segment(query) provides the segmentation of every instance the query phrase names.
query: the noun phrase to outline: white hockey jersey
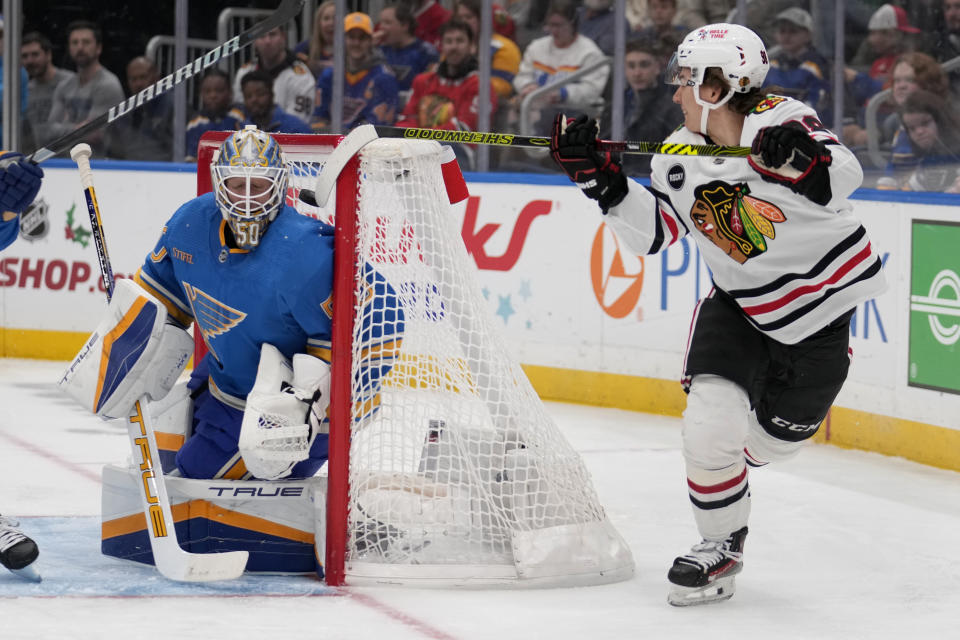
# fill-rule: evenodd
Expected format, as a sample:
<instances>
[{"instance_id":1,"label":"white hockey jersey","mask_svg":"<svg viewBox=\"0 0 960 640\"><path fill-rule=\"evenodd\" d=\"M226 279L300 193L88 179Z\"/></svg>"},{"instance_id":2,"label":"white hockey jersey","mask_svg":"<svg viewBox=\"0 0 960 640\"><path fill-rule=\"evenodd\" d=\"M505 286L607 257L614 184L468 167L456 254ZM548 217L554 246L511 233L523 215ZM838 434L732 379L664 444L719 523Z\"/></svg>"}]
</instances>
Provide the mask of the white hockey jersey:
<instances>
[{"instance_id":1,"label":"white hockey jersey","mask_svg":"<svg viewBox=\"0 0 960 640\"><path fill-rule=\"evenodd\" d=\"M745 118L740 145L749 146L760 128L795 121L802 123L815 139L827 142L833 158L829 170L833 198L823 207L783 186L763 181L744 158L658 155L652 160L650 189L629 180L629 192L622 202L609 210L606 221L625 245L638 254L656 253L690 233L713 276L714 285L732 298L758 330L783 343L794 344L811 335L859 303L880 294L886 286L878 254L847 198L862 182L863 172L854 155L823 127L814 111L799 101L771 95ZM682 127L665 140L672 143L706 144L707 138Z\"/></svg>"},{"instance_id":2,"label":"white hockey jersey","mask_svg":"<svg viewBox=\"0 0 960 640\"><path fill-rule=\"evenodd\" d=\"M296 116L308 124L311 120L316 92L316 80L309 68L305 63L289 55L279 71L275 70L269 73L274 76L273 88L275 104L287 113ZM260 68L255 61L243 65L237 71L234 81L234 98L237 103L243 105L243 96L241 88L242 78L252 70Z\"/></svg>"}]
</instances>

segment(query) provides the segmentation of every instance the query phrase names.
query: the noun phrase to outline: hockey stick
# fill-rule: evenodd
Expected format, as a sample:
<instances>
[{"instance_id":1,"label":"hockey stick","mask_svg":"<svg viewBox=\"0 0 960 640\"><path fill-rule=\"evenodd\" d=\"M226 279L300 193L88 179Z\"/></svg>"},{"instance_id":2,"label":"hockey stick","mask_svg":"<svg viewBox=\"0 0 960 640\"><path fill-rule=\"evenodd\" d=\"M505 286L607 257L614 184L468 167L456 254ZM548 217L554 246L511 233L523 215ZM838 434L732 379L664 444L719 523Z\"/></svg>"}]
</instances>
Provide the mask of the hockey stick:
<instances>
[{"instance_id":1,"label":"hockey stick","mask_svg":"<svg viewBox=\"0 0 960 640\"><path fill-rule=\"evenodd\" d=\"M550 149L550 137L532 137L501 133L491 133L421 128L408 128L374 125L378 137L435 140L439 142L489 145L507 147L517 147ZM633 154L660 154L694 156L745 157L750 155L750 147L713 145L705 144L699 145L689 144L639 141L618 141L598 140L597 149L603 151Z\"/></svg>"},{"instance_id":2,"label":"hockey stick","mask_svg":"<svg viewBox=\"0 0 960 640\"><path fill-rule=\"evenodd\" d=\"M461 143L549 149L550 139L505 134L394 127L367 124L355 128L338 144L327 158L319 175L313 192L306 189L300 190L299 198L309 205L324 207L339 174L351 157L372 141L381 138L398 138ZM617 142L600 140L598 148L605 151L644 154L661 154L694 156L745 157L750 154L750 147L709 145L674 144L647 142Z\"/></svg>"},{"instance_id":3,"label":"hockey stick","mask_svg":"<svg viewBox=\"0 0 960 640\"><path fill-rule=\"evenodd\" d=\"M139 108L185 81L249 45L253 40L274 28L282 25L297 17L305 0L282 0L280 6L269 16L246 31L230 39L198 58L127 99L100 115L33 152L28 158L35 163L40 163L72 147L90 133Z\"/></svg>"},{"instance_id":4,"label":"hockey stick","mask_svg":"<svg viewBox=\"0 0 960 640\"><path fill-rule=\"evenodd\" d=\"M146 409L147 396L142 396L134 405L127 420L127 431L134 461L139 461L140 481L139 488L155 565L160 573L171 580L186 582L201 582L236 578L243 574L249 554L245 551L205 554L194 554L183 550L177 541L174 521L162 470L153 465L160 459L153 427ZM113 272L106 249L105 239L89 161L92 150L88 144L82 143L71 149L71 156L78 166L86 200L104 285L108 301L112 296L114 288Z\"/></svg>"}]
</instances>

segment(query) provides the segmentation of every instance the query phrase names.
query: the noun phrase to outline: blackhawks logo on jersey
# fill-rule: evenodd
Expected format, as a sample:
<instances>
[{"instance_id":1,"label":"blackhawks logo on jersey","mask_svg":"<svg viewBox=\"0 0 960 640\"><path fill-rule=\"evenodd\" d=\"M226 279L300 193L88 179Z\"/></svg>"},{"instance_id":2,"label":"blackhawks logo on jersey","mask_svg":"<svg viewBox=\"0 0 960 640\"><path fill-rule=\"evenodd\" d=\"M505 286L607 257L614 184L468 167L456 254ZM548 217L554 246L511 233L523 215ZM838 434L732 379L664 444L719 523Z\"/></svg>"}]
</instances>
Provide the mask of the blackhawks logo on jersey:
<instances>
[{"instance_id":1,"label":"blackhawks logo on jersey","mask_svg":"<svg viewBox=\"0 0 960 640\"><path fill-rule=\"evenodd\" d=\"M741 264L767 250L767 239L775 239L774 223L783 223L786 219L780 208L766 201L749 196L749 187L744 183L733 185L717 180L695 188L695 201L690 214L696 228L729 256Z\"/></svg>"}]
</instances>

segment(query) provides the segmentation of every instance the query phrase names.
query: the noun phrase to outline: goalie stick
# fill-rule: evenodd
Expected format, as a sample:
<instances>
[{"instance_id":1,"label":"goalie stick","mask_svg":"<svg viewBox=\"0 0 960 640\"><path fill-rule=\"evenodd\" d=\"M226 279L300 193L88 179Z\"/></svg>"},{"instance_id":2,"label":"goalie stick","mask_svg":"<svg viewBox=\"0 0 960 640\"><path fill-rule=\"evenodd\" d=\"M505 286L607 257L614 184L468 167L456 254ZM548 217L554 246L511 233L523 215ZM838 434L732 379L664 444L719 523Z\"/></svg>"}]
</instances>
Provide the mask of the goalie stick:
<instances>
[{"instance_id":1,"label":"goalie stick","mask_svg":"<svg viewBox=\"0 0 960 640\"><path fill-rule=\"evenodd\" d=\"M203 55L103 113L33 152L28 159L35 163L40 163L72 147L87 135L143 106L186 80L199 74L206 69L247 46L263 34L294 19L300 12L304 0L283 0L276 10L265 19L247 30L221 44Z\"/></svg>"},{"instance_id":2,"label":"goalie stick","mask_svg":"<svg viewBox=\"0 0 960 640\"><path fill-rule=\"evenodd\" d=\"M146 407L147 396L142 396L135 404L127 418L127 433L132 450L134 463L138 465L141 477L139 487L154 563L160 573L171 580L186 582L202 582L237 578L243 573L249 555L247 551L234 551L222 553L196 554L185 551L180 547L176 537L175 525L162 471L154 462L160 459L154 431ZM108 302L112 296L114 287L113 274L107 251L89 160L91 153L90 145L82 143L71 149L71 156L78 166L83 187L103 280Z\"/></svg>"},{"instance_id":3,"label":"goalie stick","mask_svg":"<svg viewBox=\"0 0 960 640\"><path fill-rule=\"evenodd\" d=\"M315 190L302 189L298 195L307 205L324 207L339 174L349 159L372 141L381 138L398 138L460 143L550 149L550 137L531 137L509 134L382 126L367 124L354 128L334 149L325 162L316 182ZM597 150L637 154L655 154L727 157L746 157L750 155L750 147L711 145L699 145L657 142L622 142L599 140Z\"/></svg>"}]
</instances>

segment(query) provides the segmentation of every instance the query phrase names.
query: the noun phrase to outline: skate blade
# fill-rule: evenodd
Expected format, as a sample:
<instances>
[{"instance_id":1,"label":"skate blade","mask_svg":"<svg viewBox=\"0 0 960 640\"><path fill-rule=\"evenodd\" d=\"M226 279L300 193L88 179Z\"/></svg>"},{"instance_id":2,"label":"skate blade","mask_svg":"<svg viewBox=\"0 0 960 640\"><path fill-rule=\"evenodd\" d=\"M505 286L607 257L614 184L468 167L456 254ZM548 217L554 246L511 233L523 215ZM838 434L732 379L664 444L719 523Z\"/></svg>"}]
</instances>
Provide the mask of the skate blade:
<instances>
[{"instance_id":1,"label":"skate blade","mask_svg":"<svg viewBox=\"0 0 960 640\"><path fill-rule=\"evenodd\" d=\"M43 580L41 576L33 564L32 564L20 569L11 569L10 571L15 575L25 580L39 583Z\"/></svg>"},{"instance_id":2,"label":"skate blade","mask_svg":"<svg viewBox=\"0 0 960 640\"><path fill-rule=\"evenodd\" d=\"M728 600L735 594L735 578L731 576L717 580L703 587L684 587L673 584L667 598L669 605L681 607L701 605Z\"/></svg>"}]
</instances>

